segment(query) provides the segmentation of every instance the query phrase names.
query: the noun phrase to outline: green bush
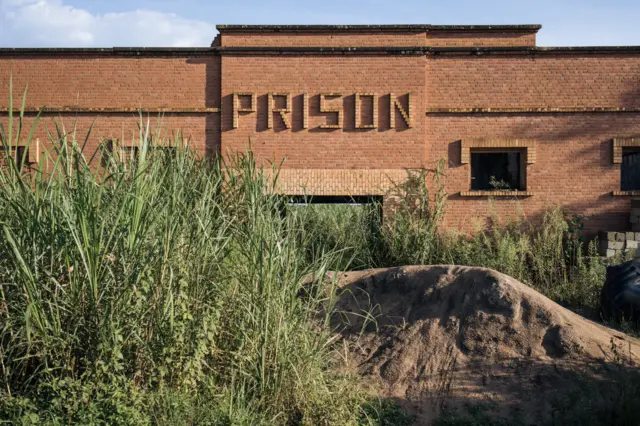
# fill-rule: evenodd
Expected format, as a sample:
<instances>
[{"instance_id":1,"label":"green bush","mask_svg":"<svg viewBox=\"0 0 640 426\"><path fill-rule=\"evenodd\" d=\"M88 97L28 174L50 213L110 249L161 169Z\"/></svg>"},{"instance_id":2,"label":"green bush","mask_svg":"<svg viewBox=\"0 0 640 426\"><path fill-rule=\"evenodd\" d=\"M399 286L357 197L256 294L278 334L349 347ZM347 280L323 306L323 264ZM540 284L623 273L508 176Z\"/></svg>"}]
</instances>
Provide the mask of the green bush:
<instances>
[{"instance_id":1,"label":"green bush","mask_svg":"<svg viewBox=\"0 0 640 426\"><path fill-rule=\"evenodd\" d=\"M584 217L569 214L558 207L548 210L539 223L528 222L521 213L507 218L494 215L485 228L481 228L471 236L442 228L441 220L446 210L446 193L442 184L444 164L441 160L431 172L410 173L407 180L395 188L401 200L383 220L378 213L383 209L377 204L356 208L345 206L315 206L301 207L299 228L304 230L303 234L313 234L315 239L307 256L310 262L322 259L326 250L343 252L342 262L329 266L337 270L385 267L415 264L447 264L488 267L509 275L525 283L565 306L597 318L599 314L599 294L606 277L606 265L626 260L621 257L607 260L598 256L598 241L585 242L581 234Z\"/></svg>"}]
</instances>

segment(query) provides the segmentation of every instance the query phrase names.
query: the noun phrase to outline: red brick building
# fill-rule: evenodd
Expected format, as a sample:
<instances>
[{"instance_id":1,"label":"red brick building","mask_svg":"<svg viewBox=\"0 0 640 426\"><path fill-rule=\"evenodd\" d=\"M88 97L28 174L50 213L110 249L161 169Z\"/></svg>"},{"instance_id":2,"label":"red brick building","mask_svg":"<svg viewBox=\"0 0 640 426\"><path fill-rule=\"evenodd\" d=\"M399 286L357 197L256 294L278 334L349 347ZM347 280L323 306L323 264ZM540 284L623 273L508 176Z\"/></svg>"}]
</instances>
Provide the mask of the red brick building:
<instances>
[{"instance_id":1,"label":"red brick building","mask_svg":"<svg viewBox=\"0 0 640 426\"><path fill-rule=\"evenodd\" d=\"M15 99L29 86L27 109L31 115L45 105L47 109L39 134L45 140L44 126L54 117L82 135L98 115L88 149L96 149L102 139L118 139L123 145L133 140L138 109L151 113L153 127L161 111L163 130L181 129L198 151L212 153L252 149L260 161L283 161L280 190L289 194L336 195L342 196L387 195L392 181L402 181L409 169L432 168L440 158L446 161L444 180L448 194L446 226L469 230L493 212L514 215L520 212L535 220L543 210L558 204L591 217L587 223L588 231L629 229L630 197L640 193L640 128L640 47L536 47L537 25L463 26L409 25L353 26L222 26L211 48L15 49L0 49L0 110L6 118L9 80L12 74Z\"/></svg>"}]
</instances>

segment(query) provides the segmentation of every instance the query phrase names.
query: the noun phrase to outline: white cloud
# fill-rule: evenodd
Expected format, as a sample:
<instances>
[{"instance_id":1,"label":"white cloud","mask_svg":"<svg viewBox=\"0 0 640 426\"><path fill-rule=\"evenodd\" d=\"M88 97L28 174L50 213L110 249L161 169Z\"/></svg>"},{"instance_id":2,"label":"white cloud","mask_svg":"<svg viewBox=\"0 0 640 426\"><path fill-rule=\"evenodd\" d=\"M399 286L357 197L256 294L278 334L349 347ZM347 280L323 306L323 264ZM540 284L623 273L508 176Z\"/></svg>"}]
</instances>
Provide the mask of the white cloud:
<instances>
[{"instance_id":1,"label":"white cloud","mask_svg":"<svg viewBox=\"0 0 640 426\"><path fill-rule=\"evenodd\" d=\"M209 46L216 33L214 25L201 21L187 19L172 13L165 13L149 10L137 10L119 13L93 14L89 11L66 4L61 0L0 0L0 47L20 47L24 46L37 47L53 46L60 47L79 47L148 46L186 47Z\"/></svg>"}]
</instances>

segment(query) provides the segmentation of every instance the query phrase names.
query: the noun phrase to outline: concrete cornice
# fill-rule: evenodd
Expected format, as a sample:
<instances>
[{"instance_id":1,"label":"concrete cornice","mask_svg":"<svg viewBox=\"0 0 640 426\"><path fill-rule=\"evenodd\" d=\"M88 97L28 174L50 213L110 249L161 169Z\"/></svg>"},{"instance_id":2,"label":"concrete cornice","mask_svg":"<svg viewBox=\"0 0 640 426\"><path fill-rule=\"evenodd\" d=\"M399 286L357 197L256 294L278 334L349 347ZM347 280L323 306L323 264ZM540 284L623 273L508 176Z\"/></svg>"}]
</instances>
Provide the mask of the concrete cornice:
<instances>
[{"instance_id":1,"label":"concrete cornice","mask_svg":"<svg viewBox=\"0 0 640 426\"><path fill-rule=\"evenodd\" d=\"M299 54L322 55L351 54L358 55L384 54L391 55L456 55L460 56L505 55L552 55L556 54L573 55L608 54L640 54L640 46L553 47L529 47L525 46L491 47L439 47L421 46L393 47L270 47L231 46L227 47L214 47L217 53L223 55L248 55Z\"/></svg>"},{"instance_id":2,"label":"concrete cornice","mask_svg":"<svg viewBox=\"0 0 640 426\"><path fill-rule=\"evenodd\" d=\"M473 55L479 56L486 55L549 55L560 54L564 55L619 54L640 54L640 46L596 46L574 47L437 47L422 46L390 47L385 46L375 47L261 47L242 46L216 47L178 48L116 47L112 48L0 48L0 57L77 56L99 57L104 56L145 57L181 57L231 55L269 55L292 54L329 55L347 54L362 55L382 54L395 55Z\"/></svg>"},{"instance_id":3,"label":"concrete cornice","mask_svg":"<svg viewBox=\"0 0 640 426\"><path fill-rule=\"evenodd\" d=\"M203 56L215 54L212 48L208 47L191 47L187 48L165 47L113 47L111 48L0 48L0 56L124 56L143 57L154 56L159 57L174 56L178 57L183 56Z\"/></svg>"}]
</instances>

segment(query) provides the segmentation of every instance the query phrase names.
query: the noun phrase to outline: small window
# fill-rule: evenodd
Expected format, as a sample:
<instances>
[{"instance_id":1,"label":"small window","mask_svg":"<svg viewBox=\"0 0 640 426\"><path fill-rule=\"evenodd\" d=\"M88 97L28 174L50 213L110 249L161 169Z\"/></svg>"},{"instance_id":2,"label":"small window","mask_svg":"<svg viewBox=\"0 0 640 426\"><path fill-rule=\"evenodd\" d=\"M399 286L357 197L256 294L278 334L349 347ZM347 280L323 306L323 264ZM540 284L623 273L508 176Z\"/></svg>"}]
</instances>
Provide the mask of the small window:
<instances>
[{"instance_id":1,"label":"small window","mask_svg":"<svg viewBox=\"0 0 640 426\"><path fill-rule=\"evenodd\" d=\"M163 161L163 164L168 164L177 157L177 150L175 147L167 146L149 146L147 150L146 159L147 163L154 161ZM140 149L137 145L131 147L125 147L122 156L122 160L127 163L132 162L137 165L140 155Z\"/></svg>"},{"instance_id":2,"label":"small window","mask_svg":"<svg viewBox=\"0 0 640 426\"><path fill-rule=\"evenodd\" d=\"M113 158L125 165L137 165L140 153L140 146L119 146L116 140L105 140L101 146L101 163L103 167L107 167ZM149 146L147 152L147 162L157 159L164 161L169 161L177 157L177 148L169 146Z\"/></svg>"},{"instance_id":3,"label":"small window","mask_svg":"<svg viewBox=\"0 0 640 426\"><path fill-rule=\"evenodd\" d=\"M635 191L640 190L640 148L624 148L622 153L621 176L621 191Z\"/></svg>"},{"instance_id":4,"label":"small window","mask_svg":"<svg viewBox=\"0 0 640 426\"><path fill-rule=\"evenodd\" d=\"M0 146L0 167L8 167L9 165L10 158L12 158L19 172L22 170L24 166L29 166L29 161L28 152L24 146L12 147L10 151L9 146Z\"/></svg>"},{"instance_id":5,"label":"small window","mask_svg":"<svg viewBox=\"0 0 640 426\"><path fill-rule=\"evenodd\" d=\"M519 151L483 152L475 152L471 151L471 190L476 191L488 191L493 190L510 191L525 191L525 167L523 167L523 153Z\"/></svg>"},{"instance_id":6,"label":"small window","mask_svg":"<svg viewBox=\"0 0 640 426\"><path fill-rule=\"evenodd\" d=\"M113 140L104 140L99 147L100 157L100 162L103 167L108 167L114 154L115 147L117 142Z\"/></svg>"}]
</instances>

